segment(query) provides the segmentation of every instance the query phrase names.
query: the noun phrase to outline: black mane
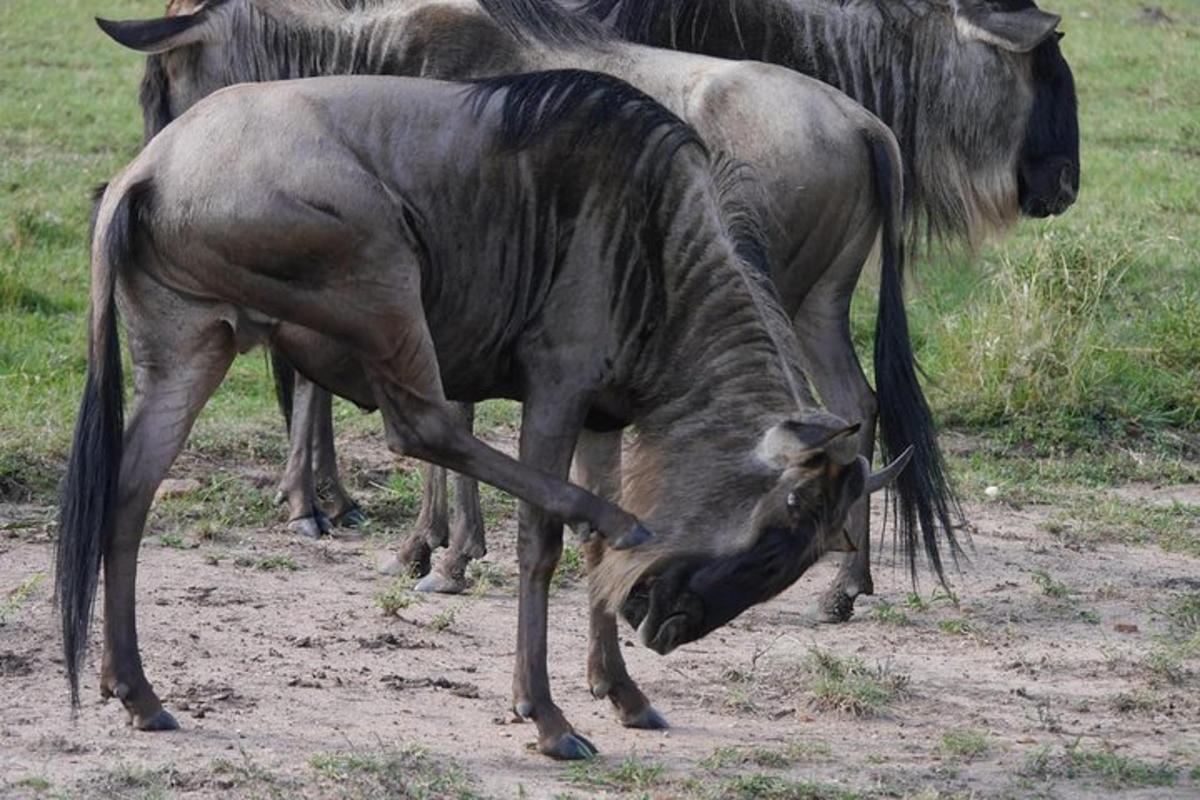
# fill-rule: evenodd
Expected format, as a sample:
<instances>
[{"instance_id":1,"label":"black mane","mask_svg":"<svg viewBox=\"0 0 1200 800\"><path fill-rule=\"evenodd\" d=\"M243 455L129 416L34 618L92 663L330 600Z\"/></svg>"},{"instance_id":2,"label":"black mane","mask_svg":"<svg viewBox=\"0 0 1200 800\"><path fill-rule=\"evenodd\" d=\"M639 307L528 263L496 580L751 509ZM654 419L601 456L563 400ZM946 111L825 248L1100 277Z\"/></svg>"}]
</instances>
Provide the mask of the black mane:
<instances>
[{"instance_id":1,"label":"black mane","mask_svg":"<svg viewBox=\"0 0 1200 800\"><path fill-rule=\"evenodd\" d=\"M477 0L484 11L513 36L523 41L531 40L555 46L567 46L602 42L610 37L605 28L589 16L567 10L555 0Z\"/></svg>"},{"instance_id":2,"label":"black mane","mask_svg":"<svg viewBox=\"0 0 1200 800\"><path fill-rule=\"evenodd\" d=\"M502 93L500 145L512 149L526 148L570 121L573 147L600 144L608 150L601 162L632 176L635 164L647 164L636 185L650 204L656 203L677 152L692 145L709 159L709 168L725 229L738 257L773 296L763 224L751 196L760 186L744 164L719 154L713 159L695 130L652 98L626 82L604 74L580 70L556 70L483 79L472 82L468 95L476 114L481 114L493 98Z\"/></svg>"},{"instance_id":3,"label":"black mane","mask_svg":"<svg viewBox=\"0 0 1200 800\"><path fill-rule=\"evenodd\" d=\"M693 145L707 154L706 147L695 130L649 96L625 82L607 75L583 70L567 69L503 76L478 80L470 84L469 99L477 115L481 114L495 96L502 94L500 141L502 146L518 150L528 147L570 120L574 128L572 142L574 146L584 146L602 141L616 154L630 164L636 161L648 147L654 147L653 172L658 179L669 169L671 158L683 147Z\"/></svg>"},{"instance_id":4,"label":"black mane","mask_svg":"<svg viewBox=\"0 0 1200 800\"><path fill-rule=\"evenodd\" d=\"M723 40L736 40L747 54L765 51L782 32L775 24L794 15L788 3L755 2L751 3L722 0L583 0L580 6L582 13L598 21L608 22L608 29L627 41L651 43L664 28L671 31L674 47L688 50L702 46L719 36ZM898 26L920 15L929 4L927 0L830 0L830 4L845 8L854 6L868 7L889 27Z\"/></svg>"}]
</instances>

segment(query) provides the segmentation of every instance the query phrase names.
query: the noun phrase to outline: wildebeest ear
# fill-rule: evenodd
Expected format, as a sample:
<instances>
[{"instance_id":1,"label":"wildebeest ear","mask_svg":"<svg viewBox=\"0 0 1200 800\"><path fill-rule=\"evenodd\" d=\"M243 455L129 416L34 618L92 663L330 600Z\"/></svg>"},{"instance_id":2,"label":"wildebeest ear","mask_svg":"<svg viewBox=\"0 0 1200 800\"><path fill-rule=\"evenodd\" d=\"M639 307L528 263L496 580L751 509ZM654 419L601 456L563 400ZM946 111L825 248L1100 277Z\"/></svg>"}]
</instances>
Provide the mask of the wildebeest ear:
<instances>
[{"instance_id":1,"label":"wildebeest ear","mask_svg":"<svg viewBox=\"0 0 1200 800\"><path fill-rule=\"evenodd\" d=\"M852 462L856 450L852 437L861 428L858 423L851 425L827 413L796 420L786 420L772 427L765 432L756 449L758 458L773 469L781 470L797 466L803 466L805 462L820 454L827 454L836 461L843 464Z\"/></svg>"},{"instance_id":2,"label":"wildebeest ear","mask_svg":"<svg viewBox=\"0 0 1200 800\"><path fill-rule=\"evenodd\" d=\"M979 0L956 0L954 5L956 26L962 38L982 41L1013 52L1024 53L1035 48L1051 35L1061 20L1059 16L1044 12L1036 8L1027 8L1015 11L1000 11L991 8Z\"/></svg>"},{"instance_id":3,"label":"wildebeest ear","mask_svg":"<svg viewBox=\"0 0 1200 800\"><path fill-rule=\"evenodd\" d=\"M148 54L161 53L183 46L196 43L204 39L207 29L208 15L202 10L193 14L138 20L116 21L96 18L97 25L112 39L123 46Z\"/></svg>"}]
</instances>

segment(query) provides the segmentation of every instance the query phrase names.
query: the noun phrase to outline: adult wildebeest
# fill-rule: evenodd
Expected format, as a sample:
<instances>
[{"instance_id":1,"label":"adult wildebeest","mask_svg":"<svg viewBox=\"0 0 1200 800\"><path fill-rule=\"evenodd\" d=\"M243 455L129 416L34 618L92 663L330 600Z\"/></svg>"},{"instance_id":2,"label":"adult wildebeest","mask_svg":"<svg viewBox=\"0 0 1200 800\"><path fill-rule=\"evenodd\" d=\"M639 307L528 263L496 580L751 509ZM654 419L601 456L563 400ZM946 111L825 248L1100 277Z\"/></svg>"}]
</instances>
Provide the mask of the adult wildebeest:
<instances>
[{"instance_id":1,"label":"adult wildebeest","mask_svg":"<svg viewBox=\"0 0 1200 800\"><path fill-rule=\"evenodd\" d=\"M1060 49L1059 16L1041 11L1032 0L634 0L582 0L586 11L630 41L733 59L752 59L781 65L836 86L879 116L894 131L904 154L908 220L915 226L925 225L928 236L977 244L987 235L1005 230L1023 213L1036 218L1063 213L1077 198L1080 176L1078 119L1073 75Z\"/></svg>"},{"instance_id":2,"label":"adult wildebeest","mask_svg":"<svg viewBox=\"0 0 1200 800\"><path fill-rule=\"evenodd\" d=\"M714 172L696 132L638 90L607 76L563 70L468 84L386 78L331 78L235 87L218 92L159 133L103 193L94 215L92 310L88 375L63 492L55 579L74 701L101 562L106 585L101 690L120 699L141 730L176 727L143 674L135 630L134 589L138 548L151 498L200 411L238 352L268 341L310 378L365 406L380 407L390 448L478 477L520 497L518 638L513 703L517 713L536 722L541 752L570 759L596 752L552 703L546 664L547 589L561 550L563 521L597 531L605 541L589 580L596 601L626 617L645 644L662 653L702 636L789 585L825 551L846 544L842 524L849 508L903 467L903 459L878 476L857 452L855 427L819 409L806 388L800 349L767 276L749 218L730 210L735 169ZM636 428L625 511L564 481L577 436L594 419L628 419ZM524 402L519 463L474 439L455 422L446 398L475 401L493 395ZM136 404L124 438L117 307L124 317L135 374Z\"/></svg>"},{"instance_id":3,"label":"adult wildebeest","mask_svg":"<svg viewBox=\"0 0 1200 800\"><path fill-rule=\"evenodd\" d=\"M899 184L899 156L891 136L877 119L830 87L769 65L728 62L610 41L594 22L552 4L519 0L383 0L331 4L322 0L287 4L266 0L221 0L203 5L176 0L164 19L101 24L118 42L150 53L142 95L148 137L199 98L229 83L339 72L387 72L453 79L548 68L577 67L613 74L641 88L695 126L710 145L749 164L764 181L762 202L777 285L799 331L812 381L826 406L843 417L862 422L859 451L869 458L873 450L876 401L861 370L850 338L848 313L852 292L867 256L883 230L884 269L876 344L876 389L885 412L881 431L887 454L915 446L913 461L898 489L904 528L921 527L933 567L942 574L934 541L941 530L950 536L952 499L943 474L931 418L913 368L902 299L898 223L886 228L888 217L899 218L899 205L880 205L877 183ZM308 460L314 458L322 475L336 486L327 402L305 390L298 394L291 461L285 474L292 515L311 531L320 530ZM456 530L434 586L459 588L467 559L485 550L478 513L463 517L474 523ZM402 550L408 559L425 566L431 543L445 540L444 487L432 532L419 525ZM585 456L619 448L613 437L587 437L581 460L589 479L599 485L609 478L607 465ZM854 508L848 526L860 549L868 548L866 504ZM871 589L866 571L862 586L839 583L832 595L834 609L846 614L842 597ZM614 633L604 633L610 657L593 661L619 662ZM309 450L315 428L316 456ZM420 520L430 520L428 504Z\"/></svg>"}]
</instances>

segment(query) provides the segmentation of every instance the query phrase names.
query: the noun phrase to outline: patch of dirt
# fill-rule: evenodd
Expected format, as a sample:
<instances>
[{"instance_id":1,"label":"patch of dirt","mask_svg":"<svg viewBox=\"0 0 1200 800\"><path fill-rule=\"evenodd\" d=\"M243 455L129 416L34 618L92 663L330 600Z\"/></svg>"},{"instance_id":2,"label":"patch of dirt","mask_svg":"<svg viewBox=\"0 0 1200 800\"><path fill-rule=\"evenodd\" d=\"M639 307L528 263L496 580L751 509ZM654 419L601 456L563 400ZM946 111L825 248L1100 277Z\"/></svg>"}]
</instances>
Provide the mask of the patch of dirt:
<instances>
[{"instance_id":1,"label":"patch of dirt","mask_svg":"<svg viewBox=\"0 0 1200 800\"><path fill-rule=\"evenodd\" d=\"M193 684L164 698L164 703L172 708L189 713L193 717L202 718L215 711L230 709L249 709L257 705L255 700L247 698L231 686L212 682L200 684Z\"/></svg>"},{"instance_id":2,"label":"patch of dirt","mask_svg":"<svg viewBox=\"0 0 1200 800\"><path fill-rule=\"evenodd\" d=\"M603 752L597 769L613 769L629 756L661 765L667 779L707 778L717 752L791 752L786 762L748 755L728 769L833 784L869 797L906 797L927 790L973 797L1197 797L1200 783L1188 773L1200 763L1200 663L1161 664L1168 628L1161 609L1200 586L1200 560L1150 547L1100 546L1071 551L1041 526L1060 509L1040 505L1014 510L996 502L970 506L973 548L954 584L956 604L923 578L924 602L909 602L910 581L886 550L875 568L876 597L860 598L854 620L837 627L817 623L816 600L837 571L832 559L818 565L781 596L664 659L634 644L634 632L621 628L630 672L673 726L667 733L624 729L604 702L593 700L585 680L586 582L571 582L553 592L548 662L555 695L567 718ZM397 617L382 614L374 598L392 583L372 570L387 541L376 529L365 542L299 541L283 531L282 520L270 529L234 529L229 542L201 541L192 549L145 547L139 567L139 635L147 675L183 725L177 734L148 734L130 730L119 704L97 698L101 633L97 617L77 720L68 711L57 626L45 583L21 610L17 624L0 627L0 670L6 695L0 706L0 794L22 796L17 782L34 777L69 795L132 780L113 771L133 768L171 773L167 796L235 798L270 793L246 788L244 772L307 786L317 758L334 751L420 744L432 758L455 762L490 797L618 796L618 790L578 786L567 768L531 752L533 725L513 723L510 709L516 614L515 583L462 597L420 596ZM839 711L846 703L822 700L810 665L814 649L903 688L878 702L862 687L843 689L870 714ZM1174 768L1174 783L1163 786L1116 782L1070 757L1072 748ZM51 543L21 538L0 559L0 595L51 563ZM515 564L515 522L508 516L489 531L490 561ZM391 459L377 438L351 442L346 457L382 471ZM976 731L987 746L967 757L947 750L944 737L953 731ZM295 571L238 568L239 555L290 557ZM629 796L661 796L651 784ZM360 489L368 513L373 496Z\"/></svg>"},{"instance_id":3,"label":"patch of dirt","mask_svg":"<svg viewBox=\"0 0 1200 800\"><path fill-rule=\"evenodd\" d=\"M33 674L35 662L33 658L13 652L0 652L0 678L25 677Z\"/></svg>"},{"instance_id":4,"label":"patch of dirt","mask_svg":"<svg viewBox=\"0 0 1200 800\"><path fill-rule=\"evenodd\" d=\"M444 677L428 678L407 678L396 675L385 675L379 681L389 688L402 691L406 690L428 688L443 689L456 696L471 699L476 699L480 697L480 691L477 685L467 682L452 681Z\"/></svg>"}]
</instances>

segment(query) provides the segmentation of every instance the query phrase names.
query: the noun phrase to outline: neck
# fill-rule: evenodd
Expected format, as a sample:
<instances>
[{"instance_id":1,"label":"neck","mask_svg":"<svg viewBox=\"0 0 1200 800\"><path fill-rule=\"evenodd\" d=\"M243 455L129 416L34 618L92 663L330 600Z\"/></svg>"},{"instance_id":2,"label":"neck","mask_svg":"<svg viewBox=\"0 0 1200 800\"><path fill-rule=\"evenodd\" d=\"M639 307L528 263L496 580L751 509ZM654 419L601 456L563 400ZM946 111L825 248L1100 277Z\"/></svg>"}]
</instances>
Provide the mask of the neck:
<instances>
[{"instance_id":1,"label":"neck","mask_svg":"<svg viewBox=\"0 0 1200 800\"><path fill-rule=\"evenodd\" d=\"M744 263L720 220L724 219L712 188L693 183L658 204L670 214L663 243L665 311L640 363L639 384L648 411L638 416L635 441L625 459L622 504L650 524L652 529L697 532L698 527L723 531L720 537L696 537L733 549L749 526L751 508L773 479L755 462L754 449L766 429L816 404L809 392L791 326L772 291L766 273Z\"/></svg>"},{"instance_id":2,"label":"neck","mask_svg":"<svg viewBox=\"0 0 1200 800\"><path fill-rule=\"evenodd\" d=\"M870 110L891 128L901 148L905 174L905 211L911 232L946 241L964 241L974 249L986 235L1010 227L1017 215L1016 149L1007 147L1008 140L1021 141L1023 122L1008 135L986 129L992 124L971 117L988 113L972 107L978 100L978 81L986 78L1001 86L1007 78L996 74L995 66L980 63L978 49L969 53L956 33L953 18L940 7L927 2L843 3L830 0L777 0L779 22L794 30L786 45L778 38L769 38L764 46L777 52L760 55L835 86ZM999 64L1002 56L985 55Z\"/></svg>"},{"instance_id":3,"label":"neck","mask_svg":"<svg viewBox=\"0 0 1200 800\"><path fill-rule=\"evenodd\" d=\"M968 61L945 6L922 0L761 0L738 5L721 0L591 0L593 12L611 20L623 36L646 44L675 47L727 58L749 58L779 64L834 86L870 110L891 128L901 148L905 175L905 217L914 235L924 223L931 237L975 244L989 232L1010 226L1016 215L1015 149L1011 152L974 117L983 113L970 107L978 98L979 65Z\"/></svg>"},{"instance_id":4,"label":"neck","mask_svg":"<svg viewBox=\"0 0 1200 800\"><path fill-rule=\"evenodd\" d=\"M415 53L412 33L404 23L405 9L383 6L347 11L328 4L291 5L258 0L245 3L230 20L232 41L257 42L257 47L240 51L227 65L229 82L278 80L331 75L376 74L418 75L421 53Z\"/></svg>"}]
</instances>

